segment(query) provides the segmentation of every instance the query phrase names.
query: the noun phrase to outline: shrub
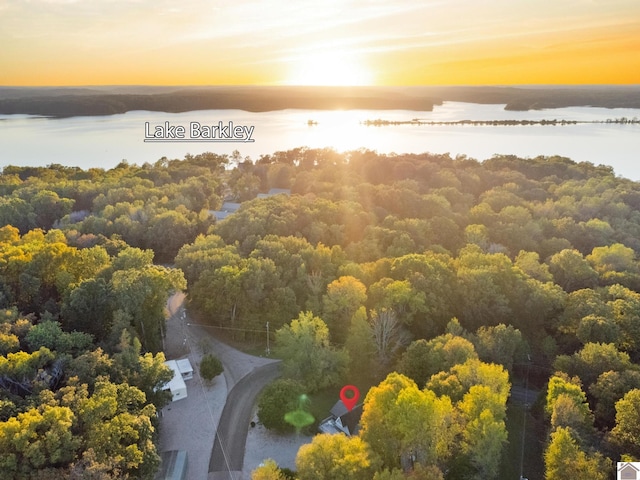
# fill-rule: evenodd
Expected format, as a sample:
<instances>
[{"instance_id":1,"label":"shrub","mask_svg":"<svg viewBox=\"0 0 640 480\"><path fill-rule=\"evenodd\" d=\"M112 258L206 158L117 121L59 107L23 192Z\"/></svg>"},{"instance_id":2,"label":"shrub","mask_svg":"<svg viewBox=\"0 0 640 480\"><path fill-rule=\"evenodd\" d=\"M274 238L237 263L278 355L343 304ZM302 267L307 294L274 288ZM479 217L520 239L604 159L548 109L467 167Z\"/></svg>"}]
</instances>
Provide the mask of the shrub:
<instances>
[{"instance_id":1,"label":"shrub","mask_svg":"<svg viewBox=\"0 0 640 480\"><path fill-rule=\"evenodd\" d=\"M223 368L222 364L218 358L211 354L207 354L202 357L200 365L200 374L204 380L209 381L213 380L215 377L223 372Z\"/></svg>"}]
</instances>

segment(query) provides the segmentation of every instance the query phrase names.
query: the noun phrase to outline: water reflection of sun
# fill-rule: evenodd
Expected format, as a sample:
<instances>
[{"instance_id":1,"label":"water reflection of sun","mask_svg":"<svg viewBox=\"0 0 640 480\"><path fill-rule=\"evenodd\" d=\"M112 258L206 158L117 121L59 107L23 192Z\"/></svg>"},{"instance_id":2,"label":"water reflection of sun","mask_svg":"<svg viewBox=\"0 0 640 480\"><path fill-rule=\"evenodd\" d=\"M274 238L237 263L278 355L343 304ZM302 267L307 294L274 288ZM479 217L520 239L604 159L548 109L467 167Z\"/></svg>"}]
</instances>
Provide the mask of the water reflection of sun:
<instances>
[{"instance_id":1,"label":"water reflection of sun","mask_svg":"<svg viewBox=\"0 0 640 480\"><path fill-rule=\"evenodd\" d=\"M372 73L361 61L353 56L335 55L328 53L318 53L316 54L311 54L293 62L288 79L286 83L290 85L333 86L344 86L371 85L374 80Z\"/></svg>"}]
</instances>

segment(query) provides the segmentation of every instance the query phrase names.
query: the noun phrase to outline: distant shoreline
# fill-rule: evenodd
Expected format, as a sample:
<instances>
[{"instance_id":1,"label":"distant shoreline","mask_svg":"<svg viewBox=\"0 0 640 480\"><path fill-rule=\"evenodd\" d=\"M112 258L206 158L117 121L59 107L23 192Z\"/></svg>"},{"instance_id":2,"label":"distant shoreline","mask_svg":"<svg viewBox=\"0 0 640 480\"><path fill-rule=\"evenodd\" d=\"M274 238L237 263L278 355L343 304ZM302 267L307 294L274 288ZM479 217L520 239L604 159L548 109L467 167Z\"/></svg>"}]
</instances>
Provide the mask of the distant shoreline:
<instances>
[{"instance_id":1,"label":"distant shoreline","mask_svg":"<svg viewBox=\"0 0 640 480\"><path fill-rule=\"evenodd\" d=\"M117 86L111 87L0 87L0 114L22 114L61 118L80 116L101 116L125 113L129 111L140 110L171 113L205 110L242 110L250 112L265 112L290 109L327 110L394 110L429 111L446 101L453 101L480 104L505 104L505 110L522 111L580 106L611 108L640 108L640 85L624 86L541 86L503 87L491 86L465 87L461 86L439 87L283 87L242 86L190 87Z\"/></svg>"},{"instance_id":2,"label":"distant shoreline","mask_svg":"<svg viewBox=\"0 0 640 480\"><path fill-rule=\"evenodd\" d=\"M366 126L372 126L376 127L387 126L412 125L417 126L528 126L559 126L583 124L620 124L624 125L631 124L635 125L640 124L640 119L636 117L630 119L625 117L602 120L574 120L560 119L524 120L468 120L446 121L430 121L415 119L404 121L394 121L381 119L369 120L365 120L360 123Z\"/></svg>"}]
</instances>

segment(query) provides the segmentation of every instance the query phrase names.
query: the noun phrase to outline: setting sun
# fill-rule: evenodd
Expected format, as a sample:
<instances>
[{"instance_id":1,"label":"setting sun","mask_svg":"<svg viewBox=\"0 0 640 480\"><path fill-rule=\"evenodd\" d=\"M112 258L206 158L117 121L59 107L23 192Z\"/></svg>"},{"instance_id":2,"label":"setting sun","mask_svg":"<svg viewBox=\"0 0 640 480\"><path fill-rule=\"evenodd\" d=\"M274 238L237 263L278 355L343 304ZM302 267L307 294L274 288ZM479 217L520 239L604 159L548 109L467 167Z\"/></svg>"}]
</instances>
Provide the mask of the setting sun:
<instances>
[{"instance_id":1,"label":"setting sun","mask_svg":"<svg viewBox=\"0 0 640 480\"><path fill-rule=\"evenodd\" d=\"M369 70L361 64L359 60L352 56L336 55L329 53L320 53L318 54L313 54L292 62L291 72L285 83L289 85L322 86L354 86L371 85L375 82L373 76Z\"/></svg>"},{"instance_id":2,"label":"setting sun","mask_svg":"<svg viewBox=\"0 0 640 480\"><path fill-rule=\"evenodd\" d=\"M640 2L628 0L558 2L551 0L534 2L474 1L356 0L327 0L215 2L208 0L188 0L177 5L149 0L98 2L83 2L79 0L29 0L0 2L0 85L295 85L316 86L532 84L632 84L640 82Z\"/></svg>"}]
</instances>

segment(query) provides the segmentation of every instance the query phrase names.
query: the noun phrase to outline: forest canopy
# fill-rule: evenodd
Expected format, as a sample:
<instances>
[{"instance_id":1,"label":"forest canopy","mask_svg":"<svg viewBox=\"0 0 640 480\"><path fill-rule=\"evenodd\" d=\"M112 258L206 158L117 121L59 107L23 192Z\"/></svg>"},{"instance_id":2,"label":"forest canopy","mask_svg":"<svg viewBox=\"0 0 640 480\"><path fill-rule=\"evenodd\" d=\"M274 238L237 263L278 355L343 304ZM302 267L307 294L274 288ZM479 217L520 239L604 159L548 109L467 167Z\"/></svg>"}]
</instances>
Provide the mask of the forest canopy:
<instances>
[{"instance_id":1,"label":"forest canopy","mask_svg":"<svg viewBox=\"0 0 640 480\"><path fill-rule=\"evenodd\" d=\"M267 321L282 352L294 359L304 334L317 336L309 349L317 363L335 366L318 381L315 364L290 366L290 375L311 391L356 375L379 385L366 400L362 441L357 446L367 476L375 465L381 473L401 468L396 460L411 453L424 468L443 476L448 470L470 477L495 478L505 437L505 404L510 383L522 376L526 364L547 396L540 414L550 427L545 458L548 478L568 478L557 452L573 452L575 472L608 469L607 461L640 452L633 430L633 409L639 405L640 378L640 183L615 176L611 168L555 157L496 156L485 161L431 154L382 155L365 149L341 153L328 149L301 148L253 159L209 153L136 166L125 162L110 170L63 167L4 167L0 179L0 382L0 424L1 466L21 475L42 467L66 473L97 464L113 478L147 476L158 462L153 441L153 412L167 400L153 394L162 378L163 307L170 292L187 289L190 310L214 326L229 329L240 342L262 336ZM435 416L424 419L430 426L454 417L460 420L427 446L410 427L402 431L375 416L378 393L389 387L412 407L431 404ZM98 447L92 421L109 422L117 418L148 434L149 443L136 443L138 464ZM44 453L29 458L11 438L16 430L58 431L60 447L54 457L45 442L31 448ZM90 418L90 404L102 397L113 398L114 410ZM238 202L241 208L219 221L214 215L225 202ZM54 383L37 381L45 372L53 377L57 366L62 372ZM481 429L494 431L493 443L483 443ZM315 447L309 447L303 457L311 461ZM383 443L375 431L389 431ZM138 399L120 406L121 397Z\"/></svg>"}]
</instances>

